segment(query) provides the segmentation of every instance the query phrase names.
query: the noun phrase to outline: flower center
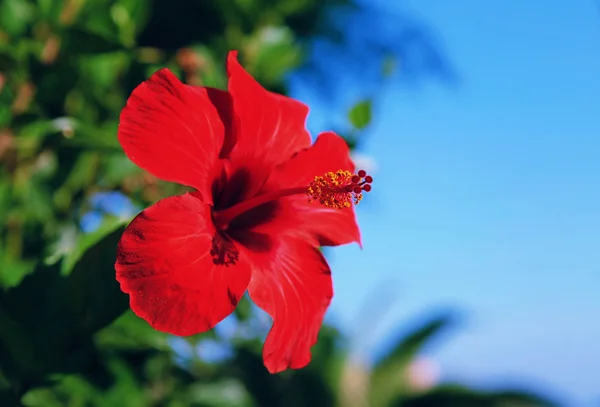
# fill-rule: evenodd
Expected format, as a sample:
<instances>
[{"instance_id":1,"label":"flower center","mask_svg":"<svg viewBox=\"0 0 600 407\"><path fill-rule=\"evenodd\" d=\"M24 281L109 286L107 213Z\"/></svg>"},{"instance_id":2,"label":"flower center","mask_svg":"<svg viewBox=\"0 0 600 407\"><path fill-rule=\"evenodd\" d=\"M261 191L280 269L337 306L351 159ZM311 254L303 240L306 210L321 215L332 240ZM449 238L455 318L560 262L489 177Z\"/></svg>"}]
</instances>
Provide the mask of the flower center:
<instances>
[{"instance_id":1,"label":"flower center","mask_svg":"<svg viewBox=\"0 0 600 407\"><path fill-rule=\"evenodd\" d=\"M216 226L221 229L225 228L234 218L254 208L269 202L277 200L283 197L295 195L307 195L309 203L316 201L330 208L337 209L343 209L359 203L362 198L362 192L370 192L373 179L362 169L356 174L342 170L334 172L329 172L321 176L316 176L308 186L291 188L265 193L234 205L226 209L213 213Z\"/></svg>"}]
</instances>

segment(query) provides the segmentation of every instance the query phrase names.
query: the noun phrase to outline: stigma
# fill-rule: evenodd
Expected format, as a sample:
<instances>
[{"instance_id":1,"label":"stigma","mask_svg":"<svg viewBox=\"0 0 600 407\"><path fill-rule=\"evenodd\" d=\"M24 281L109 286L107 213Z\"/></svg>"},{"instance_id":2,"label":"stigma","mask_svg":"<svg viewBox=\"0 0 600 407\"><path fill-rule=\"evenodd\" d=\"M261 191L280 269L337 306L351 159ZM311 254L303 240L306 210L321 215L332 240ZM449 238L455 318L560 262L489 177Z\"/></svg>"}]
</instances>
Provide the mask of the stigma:
<instances>
[{"instance_id":1,"label":"stigma","mask_svg":"<svg viewBox=\"0 0 600 407\"><path fill-rule=\"evenodd\" d=\"M359 203L363 197L363 192L370 192L373 178L363 170L358 171L356 175L348 171L339 170L335 172L329 172L321 176L316 176L309 186L307 192L309 202L316 201L328 207L336 209L343 209Z\"/></svg>"}]
</instances>

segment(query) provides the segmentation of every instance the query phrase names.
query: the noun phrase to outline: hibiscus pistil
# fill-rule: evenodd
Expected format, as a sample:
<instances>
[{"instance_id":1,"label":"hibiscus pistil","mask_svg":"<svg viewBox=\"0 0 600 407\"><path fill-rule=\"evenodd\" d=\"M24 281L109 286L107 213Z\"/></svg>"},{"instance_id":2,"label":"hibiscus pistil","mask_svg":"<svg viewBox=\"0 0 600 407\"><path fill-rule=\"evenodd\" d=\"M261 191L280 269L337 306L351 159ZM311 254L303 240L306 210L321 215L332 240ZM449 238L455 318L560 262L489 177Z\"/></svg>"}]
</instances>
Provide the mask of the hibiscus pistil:
<instances>
[{"instance_id":1,"label":"hibiscus pistil","mask_svg":"<svg viewBox=\"0 0 600 407\"><path fill-rule=\"evenodd\" d=\"M363 170L359 170L357 174L353 174L349 171L339 170L335 172L329 172L323 176L317 176L310 184L307 192L310 202L317 201L321 204L334 209L342 209L350 207L352 203L356 205L362 200L362 192L370 192L373 178Z\"/></svg>"},{"instance_id":2,"label":"hibiscus pistil","mask_svg":"<svg viewBox=\"0 0 600 407\"><path fill-rule=\"evenodd\" d=\"M370 192L373 178L362 169L355 174L345 170L339 170L335 172L329 172L321 176L315 176L308 186L289 188L258 195L228 208L214 213L214 221L217 227L224 228L234 219L244 213L256 207L287 196L300 195L307 195L310 203L316 201L332 209L342 209L350 207L352 203L356 205L361 201L363 192Z\"/></svg>"}]
</instances>

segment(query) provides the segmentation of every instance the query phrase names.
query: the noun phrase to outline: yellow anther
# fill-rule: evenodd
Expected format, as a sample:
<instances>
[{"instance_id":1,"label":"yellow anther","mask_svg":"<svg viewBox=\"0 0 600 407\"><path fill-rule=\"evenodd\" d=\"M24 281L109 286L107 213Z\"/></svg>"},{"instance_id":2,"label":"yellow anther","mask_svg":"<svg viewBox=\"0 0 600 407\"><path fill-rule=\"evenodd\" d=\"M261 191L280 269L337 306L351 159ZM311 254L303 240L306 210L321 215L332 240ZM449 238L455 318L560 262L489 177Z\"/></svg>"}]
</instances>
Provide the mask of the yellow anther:
<instances>
[{"instance_id":1,"label":"yellow anther","mask_svg":"<svg viewBox=\"0 0 600 407\"><path fill-rule=\"evenodd\" d=\"M339 170L335 172L329 172L321 176L316 176L309 186L307 193L309 198L309 202L317 201L325 206L336 209L342 209L350 207L353 204L358 204L362 198L362 191L368 192L371 188L372 177L366 178L366 173L362 170L356 175L348 171Z\"/></svg>"}]
</instances>

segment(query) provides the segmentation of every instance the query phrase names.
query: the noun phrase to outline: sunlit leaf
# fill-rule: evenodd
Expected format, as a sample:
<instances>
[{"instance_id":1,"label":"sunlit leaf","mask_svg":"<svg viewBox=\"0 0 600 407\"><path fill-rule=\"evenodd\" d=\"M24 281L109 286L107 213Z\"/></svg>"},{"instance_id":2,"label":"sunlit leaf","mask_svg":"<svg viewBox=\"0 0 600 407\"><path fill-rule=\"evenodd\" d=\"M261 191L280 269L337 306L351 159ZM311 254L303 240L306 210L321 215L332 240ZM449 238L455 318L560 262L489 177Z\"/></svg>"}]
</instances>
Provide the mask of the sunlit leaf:
<instances>
[{"instance_id":1,"label":"sunlit leaf","mask_svg":"<svg viewBox=\"0 0 600 407\"><path fill-rule=\"evenodd\" d=\"M356 129L361 130L368 126L371 121L372 111L372 103L370 99L368 99L360 102L353 106L349 112L348 117L350 122Z\"/></svg>"},{"instance_id":2,"label":"sunlit leaf","mask_svg":"<svg viewBox=\"0 0 600 407\"><path fill-rule=\"evenodd\" d=\"M18 0L3 0L0 4L0 27L10 35L15 36L22 34L26 29L34 14L34 10L30 4L26 2Z\"/></svg>"}]
</instances>

